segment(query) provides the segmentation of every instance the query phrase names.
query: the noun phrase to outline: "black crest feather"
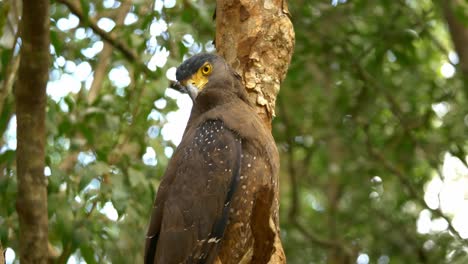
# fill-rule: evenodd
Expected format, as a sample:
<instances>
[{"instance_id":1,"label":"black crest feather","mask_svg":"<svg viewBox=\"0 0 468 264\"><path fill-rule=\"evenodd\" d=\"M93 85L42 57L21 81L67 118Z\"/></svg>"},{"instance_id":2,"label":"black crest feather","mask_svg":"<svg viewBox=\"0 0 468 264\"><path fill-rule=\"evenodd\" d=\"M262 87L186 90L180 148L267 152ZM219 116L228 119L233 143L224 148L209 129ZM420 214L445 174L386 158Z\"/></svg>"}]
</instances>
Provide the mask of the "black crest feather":
<instances>
[{"instance_id":1,"label":"black crest feather","mask_svg":"<svg viewBox=\"0 0 468 264\"><path fill-rule=\"evenodd\" d=\"M206 53L202 53L193 56L190 58L184 61L177 69L176 74L176 78L178 82L182 81L191 76L206 62L212 62L220 57L216 56L218 55Z\"/></svg>"}]
</instances>

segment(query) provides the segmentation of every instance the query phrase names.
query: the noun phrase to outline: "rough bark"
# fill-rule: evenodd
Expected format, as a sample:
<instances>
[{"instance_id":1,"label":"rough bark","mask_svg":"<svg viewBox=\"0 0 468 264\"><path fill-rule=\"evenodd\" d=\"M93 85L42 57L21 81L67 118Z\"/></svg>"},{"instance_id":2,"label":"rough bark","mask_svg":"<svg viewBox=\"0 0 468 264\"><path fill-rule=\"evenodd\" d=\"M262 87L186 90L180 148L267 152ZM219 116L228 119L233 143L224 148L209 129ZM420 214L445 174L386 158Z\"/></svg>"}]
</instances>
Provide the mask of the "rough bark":
<instances>
[{"instance_id":1,"label":"rough bark","mask_svg":"<svg viewBox=\"0 0 468 264\"><path fill-rule=\"evenodd\" d=\"M446 19L452 40L456 51L459 57L461 69L464 74L468 76L468 27L463 24L455 15L454 11L457 5L456 2L458 1L441 1L442 5L443 12Z\"/></svg>"},{"instance_id":2,"label":"rough bark","mask_svg":"<svg viewBox=\"0 0 468 264\"><path fill-rule=\"evenodd\" d=\"M48 228L46 179L44 175L45 147L45 122L46 88L48 77L49 55L49 0L24 0L22 18L20 27L22 43L20 53L22 58L19 67L18 78L15 89L17 121L17 170L18 184L17 207L20 229L19 239L20 243L20 260L21 264L36 263L47 263L48 245Z\"/></svg>"},{"instance_id":3,"label":"rough bark","mask_svg":"<svg viewBox=\"0 0 468 264\"><path fill-rule=\"evenodd\" d=\"M266 126L271 128L271 121L275 113L275 101L280 88L280 84L285 77L294 48L294 31L289 16L286 0L264 0L260 1L238 0L218 0L216 10L216 36L215 40L217 52L225 58L242 77L252 102L257 106L257 111L262 118Z\"/></svg>"},{"instance_id":4,"label":"rough bark","mask_svg":"<svg viewBox=\"0 0 468 264\"><path fill-rule=\"evenodd\" d=\"M280 85L286 74L292 55L294 47L294 31L289 16L286 0L263 0L259 1L239 0L217 0L216 15L216 33L215 42L218 54L224 57L229 64L241 75L251 101L256 106L257 112L263 120L265 126L271 129L272 118L275 114L275 104L277 95L280 89ZM279 228L275 216L271 216L270 221L272 230L276 229L274 240L275 249L268 263L287 263L278 232Z\"/></svg>"},{"instance_id":5,"label":"rough bark","mask_svg":"<svg viewBox=\"0 0 468 264\"><path fill-rule=\"evenodd\" d=\"M4 252L1 242L0 240L0 264L4 264L5 263Z\"/></svg>"},{"instance_id":6,"label":"rough bark","mask_svg":"<svg viewBox=\"0 0 468 264\"><path fill-rule=\"evenodd\" d=\"M455 13L456 7L460 8L458 2L460 0L441 0L440 3L445 18L447 22L448 27L451 37L454 46L459 58L459 66L466 84L468 84L468 26L464 25L457 17ZM465 87L465 95L468 99L468 87Z\"/></svg>"}]
</instances>

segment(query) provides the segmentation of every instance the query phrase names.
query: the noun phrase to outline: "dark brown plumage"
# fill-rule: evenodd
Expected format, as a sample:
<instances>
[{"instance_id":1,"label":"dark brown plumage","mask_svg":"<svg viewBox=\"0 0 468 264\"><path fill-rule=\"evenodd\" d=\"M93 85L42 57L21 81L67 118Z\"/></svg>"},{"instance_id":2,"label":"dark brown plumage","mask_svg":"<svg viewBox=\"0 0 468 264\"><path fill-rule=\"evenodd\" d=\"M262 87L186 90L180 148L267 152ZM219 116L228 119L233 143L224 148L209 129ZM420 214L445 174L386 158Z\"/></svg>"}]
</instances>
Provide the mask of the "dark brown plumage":
<instances>
[{"instance_id":1,"label":"dark brown plumage","mask_svg":"<svg viewBox=\"0 0 468 264\"><path fill-rule=\"evenodd\" d=\"M247 94L242 85L239 77L226 63L221 57L211 54L199 54L185 61L177 70L177 85L184 87L195 101L182 141L174 153L163 178L156 197L146 241L145 254L145 263L224 263L267 263L274 250L273 243L278 237L278 189L277 176L279 163L277 150L270 132L262 124L254 109L247 100Z\"/></svg>"}]
</instances>

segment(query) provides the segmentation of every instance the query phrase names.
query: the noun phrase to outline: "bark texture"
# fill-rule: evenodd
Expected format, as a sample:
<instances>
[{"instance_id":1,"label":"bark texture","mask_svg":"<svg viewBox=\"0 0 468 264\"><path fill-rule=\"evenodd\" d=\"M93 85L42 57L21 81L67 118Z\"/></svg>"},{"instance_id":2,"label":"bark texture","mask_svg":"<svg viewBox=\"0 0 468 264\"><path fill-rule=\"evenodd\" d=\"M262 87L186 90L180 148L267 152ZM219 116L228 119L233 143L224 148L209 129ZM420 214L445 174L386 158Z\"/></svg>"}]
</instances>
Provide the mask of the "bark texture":
<instances>
[{"instance_id":1,"label":"bark texture","mask_svg":"<svg viewBox=\"0 0 468 264\"><path fill-rule=\"evenodd\" d=\"M286 0L262 0L258 1L242 0L218 0L216 10L216 36L215 40L217 51L242 77L248 92L250 100L256 104L258 112L267 127L271 127L271 121L275 113L275 107L276 97L280 89L280 85L286 74L294 48L294 33L293 26L289 18L289 13Z\"/></svg>"},{"instance_id":2,"label":"bark texture","mask_svg":"<svg viewBox=\"0 0 468 264\"><path fill-rule=\"evenodd\" d=\"M275 104L281 83L285 77L292 55L294 47L294 29L290 20L286 0L262 0L258 1L242 0L217 0L216 15L216 35L215 42L218 54L224 57L229 64L241 75L251 101L255 104L257 111L266 127L271 128L272 117L275 116ZM286 263L286 260L279 235L279 225L276 214L271 210L269 227L274 234L274 250L268 263Z\"/></svg>"},{"instance_id":3,"label":"bark texture","mask_svg":"<svg viewBox=\"0 0 468 264\"><path fill-rule=\"evenodd\" d=\"M451 37L454 46L459 58L459 66L466 84L468 84L468 26L464 25L455 14L455 10L460 7L459 0L442 0L440 2L444 16L447 22L448 27ZM465 87L465 95L468 99L468 87Z\"/></svg>"},{"instance_id":4,"label":"bark texture","mask_svg":"<svg viewBox=\"0 0 468 264\"><path fill-rule=\"evenodd\" d=\"M5 262L4 255L4 251L0 240L0 264L4 264Z\"/></svg>"},{"instance_id":5,"label":"bark texture","mask_svg":"<svg viewBox=\"0 0 468 264\"><path fill-rule=\"evenodd\" d=\"M456 2L458 1L441 1L442 5L443 12L446 19L451 36L453 43L460 60L461 68L462 72L466 75L468 75L468 29L456 16L454 12L457 5Z\"/></svg>"},{"instance_id":6,"label":"bark texture","mask_svg":"<svg viewBox=\"0 0 468 264\"><path fill-rule=\"evenodd\" d=\"M18 182L17 209L20 227L20 260L21 264L36 263L47 263L48 241L48 228L46 179L44 175L45 147L45 122L46 88L48 78L49 56L49 0L24 0L22 17L20 29L22 42L21 49L21 60L19 68L18 78L15 89L17 124L17 172Z\"/></svg>"}]
</instances>

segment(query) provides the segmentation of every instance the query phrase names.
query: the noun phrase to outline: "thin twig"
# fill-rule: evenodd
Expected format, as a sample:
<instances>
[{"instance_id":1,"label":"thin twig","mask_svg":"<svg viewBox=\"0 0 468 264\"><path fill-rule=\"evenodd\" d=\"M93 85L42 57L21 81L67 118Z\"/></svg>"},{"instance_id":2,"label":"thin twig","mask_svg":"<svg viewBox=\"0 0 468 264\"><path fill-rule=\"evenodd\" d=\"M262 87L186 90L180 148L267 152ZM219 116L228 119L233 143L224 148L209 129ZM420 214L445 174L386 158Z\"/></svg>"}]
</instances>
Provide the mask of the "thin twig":
<instances>
[{"instance_id":1,"label":"thin twig","mask_svg":"<svg viewBox=\"0 0 468 264\"><path fill-rule=\"evenodd\" d=\"M4 112L3 111L4 106L9 94L12 89L19 67L20 61L20 57L21 57L19 53L15 56L15 48L18 42L20 31L18 30L15 34L11 52L10 57L10 62L7 66L6 73L6 77L0 90L0 113Z\"/></svg>"},{"instance_id":2,"label":"thin twig","mask_svg":"<svg viewBox=\"0 0 468 264\"><path fill-rule=\"evenodd\" d=\"M306 228L299 222L300 204L299 194L300 190L297 175L297 171L294 165L294 153L295 147L294 136L291 130L292 126L289 122L288 114L284 106L283 102L280 97L278 107L282 117L283 117L286 129L286 139L289 145L287 151L288 157L287 161L288 165L288 171L290 180L291 192L291 205L288 216L294 227L308 240L312 243L325 248L332 249L338 249L345 253L349 257L353 256L353 250L341 241L329 240L319 237ZM311 155L306 159L310 159Z\"/></svg>"},{"instance_id":3,"label":"thin twig","mask_svg":"<svg viewBox=\"0 0 468 264\"><path fill-rule=\"evenodd\" d=\"M130 48L127 44L119 40L114 34L110 34L105 31L98 26L95 20L84 15L79 5L76 1L64 0L56 0L59 2L67 6L72 13L77 16L84 25L90 28L105 41L113 46L121 52L127 60L135 65L140 69L148 76L152 78L156 78L155 73L148 68L141 60L141 59L134 50Z\"/></svg>"},{"instance_id":4,"label":"thin twig","mask_svg":"<svg viewBox=\"0 0 468 264\"><path fill-rule=\"evenodd\" d=\"M402 169L401 169L392 163L381 153L376 150L372 145L370 141L370 137L367 130L365 128L366 137L366 141L368 152L372 158L377 159L385 168L396 176L402 184L407 190L409 195L426 209L430 211L438 217L442 218L448 222L448 228L455 236L466 244L468 244L468 240L464 239L460 234L455 228L452 223L450 218L441 211L440 206L436 209L430 208L423 199L423 195L418 191L408 179Z\"/></svg>"},{"instance_id":5,"label":"thin twig","mask_svg":"<svg viewBox=\"0 0 468 264\"><path fill-rule=\"evenodd\" d=\"M102 87L102 83L106 75L109 65L110 58L112 54L113 49L113 45L105 41L103 49L99 55L97 64L94 71L94 76L92 84L88 94L87 100L89 104L93 103L97 97ZM122 25L126 16L130 10L132 5L129 0L124 0L120 7L116 10L115 14L115 18L116 28Z\"/></svg>"}]
</instances>

